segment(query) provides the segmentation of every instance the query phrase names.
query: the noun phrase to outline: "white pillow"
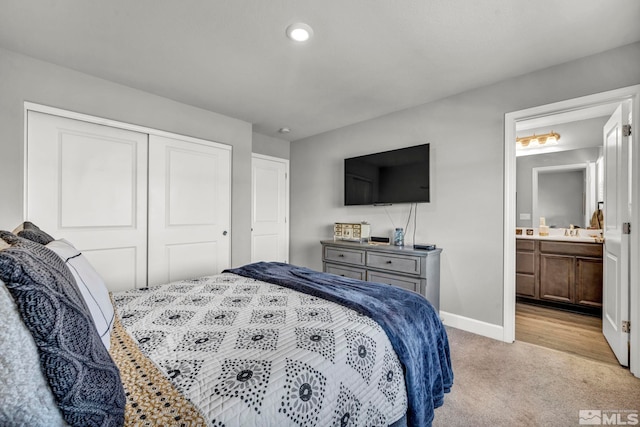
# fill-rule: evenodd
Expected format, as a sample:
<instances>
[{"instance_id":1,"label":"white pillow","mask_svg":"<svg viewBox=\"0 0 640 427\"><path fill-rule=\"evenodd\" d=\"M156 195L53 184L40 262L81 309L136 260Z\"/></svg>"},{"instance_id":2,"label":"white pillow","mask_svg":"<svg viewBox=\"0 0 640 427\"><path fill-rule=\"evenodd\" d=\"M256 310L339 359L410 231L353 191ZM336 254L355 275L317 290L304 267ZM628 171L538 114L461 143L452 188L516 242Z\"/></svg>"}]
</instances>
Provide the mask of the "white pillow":
<instances>
[{"instance_id":1,"label":"white pillow","mask_svg":"<svg viewBox=\"0 0 640 427\"><path fill-rule=\"evenodd\" d=\"M110 299L109 293L103 280L82 254L68 241L64 239L58 239L45 246L60 256L70 270L73 275L92 316L93 321L105 347L108 351L110 347L110 337L114 319L114 309Z\"/></svg>"}]
</instances>

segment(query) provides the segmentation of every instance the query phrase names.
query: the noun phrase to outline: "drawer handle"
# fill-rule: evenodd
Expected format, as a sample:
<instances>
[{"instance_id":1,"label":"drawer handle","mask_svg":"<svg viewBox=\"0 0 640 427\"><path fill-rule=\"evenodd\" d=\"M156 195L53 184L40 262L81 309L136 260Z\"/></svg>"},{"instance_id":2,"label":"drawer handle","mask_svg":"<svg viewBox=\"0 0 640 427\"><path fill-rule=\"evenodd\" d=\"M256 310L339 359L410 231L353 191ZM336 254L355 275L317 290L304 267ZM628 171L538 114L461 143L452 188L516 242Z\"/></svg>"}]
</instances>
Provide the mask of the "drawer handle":
<instances>
[{"instance_id":1,"label":"drawer handle","mask_svg":"<svg viewBox=\"0 0 640 427\"><path fill-rule=\"evenodd\" d=\"M338 257L344 257L344 254L339 254Z\"/></svg>"},{"instance_id":2,"label":"drawer handle","mask_svg":"<svg viewBox=\"0 0 640 427\"><path fill-rule=\"evenodd\" d=\"M389 260L385 262L388 264L392 264L392 262L393 261Z\"/></svg>"}]
</instances>

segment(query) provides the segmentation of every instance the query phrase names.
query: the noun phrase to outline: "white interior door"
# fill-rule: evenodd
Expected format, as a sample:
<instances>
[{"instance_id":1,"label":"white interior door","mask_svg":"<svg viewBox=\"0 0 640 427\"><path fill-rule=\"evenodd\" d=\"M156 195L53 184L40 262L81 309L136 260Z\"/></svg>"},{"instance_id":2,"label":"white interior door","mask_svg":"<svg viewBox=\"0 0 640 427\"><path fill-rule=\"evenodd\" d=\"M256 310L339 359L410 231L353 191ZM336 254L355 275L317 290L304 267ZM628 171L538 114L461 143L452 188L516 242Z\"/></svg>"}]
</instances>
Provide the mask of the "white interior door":
<instances>
[{"instance_id":1,"label":"white interior door","mask_svg":"<svg viewBox=\"0 0 640 427\"><path fill-rule=\"evenodd\" d=\"M604 234L605 240L603 266L604 271L603 296L603 333L621 365L629 366L629 333L623 326L623 322L629 321L629 265L630 243L628 234L624 234L623 223L629 222L628 177L630 172L628 166L628 137L623 136L623 126L628 116L628 105L621 103L604 127L603 133L604 141L604 171L605 175L604 198Z\"/></svg>"},{"instance_id":2,"label":"white interior door","mask_svg":"<svg viewBox=\"0 0 640 427\"><path fill-rule=\"evenodd\" d=\"M147 134L140 133L37 112L29 111L27 115L26 218L56 238L66 238L81 251L105 281L110 291L146 286L147 178Z\"/></svg>"},{"instance_id":3,"label":"white interior door","mask_svg":"<svg viewBox=\"0 0 640 427\"><path fill-rule=\"evenodd\" d=\"M148 277L149 285L156 285L172 281L219 273L230 266L231 151L229 146L204 142L200 143L159 136L151 135L149 142L149 198Z\"/></svg>"},{"instance_id":4,"label":"white interior door","mask_svg":"<svg viewBox=\"0 0 640 427\"><path fill-rule=\"evenodd\" d=\"M267 157L253 154L252 159L252 231L251 262L268 261L288 262L289 257L288 214L288 160Z\"/></svg>"}]
</instances>

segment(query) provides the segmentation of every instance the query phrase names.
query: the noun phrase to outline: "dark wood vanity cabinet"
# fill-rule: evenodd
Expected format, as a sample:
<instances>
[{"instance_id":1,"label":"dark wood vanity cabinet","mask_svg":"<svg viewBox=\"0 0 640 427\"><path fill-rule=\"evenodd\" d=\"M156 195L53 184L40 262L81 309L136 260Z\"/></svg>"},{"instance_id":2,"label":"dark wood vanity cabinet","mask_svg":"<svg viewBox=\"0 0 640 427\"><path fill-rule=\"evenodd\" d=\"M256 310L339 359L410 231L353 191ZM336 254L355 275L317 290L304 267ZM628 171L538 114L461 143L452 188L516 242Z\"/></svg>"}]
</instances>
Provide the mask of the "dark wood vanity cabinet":
<instances>
[{"instance_id":1,"label":"dark wood vanity cabinet","mask_svg":"<svg viewBox=\"0 0 640 427\"><path fill-rule=\"evenodd\" d=\"M602 244L596 243L572 242L529 239L518 239L516 243L516 293L518 297L530 300L551 302L581 307L602 308Z\"/></svg>"}]
</instances>

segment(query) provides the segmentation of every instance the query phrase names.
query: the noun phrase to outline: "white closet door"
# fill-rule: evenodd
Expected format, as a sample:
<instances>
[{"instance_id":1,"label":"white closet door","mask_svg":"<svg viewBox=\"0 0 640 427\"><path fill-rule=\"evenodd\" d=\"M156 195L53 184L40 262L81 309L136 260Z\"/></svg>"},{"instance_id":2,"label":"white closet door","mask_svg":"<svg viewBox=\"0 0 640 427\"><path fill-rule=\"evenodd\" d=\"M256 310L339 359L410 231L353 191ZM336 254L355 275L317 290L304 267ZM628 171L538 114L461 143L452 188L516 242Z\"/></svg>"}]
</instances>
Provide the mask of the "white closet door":
<instances>
[{"instance_id":1,"label":"white closet door","mask_svg":"<svg viewBox=\"0 0 640 427\"><path fill-rule=\"evenodd\" d=\"M175 139L151 135L149 143L149 202L148 275L149 285L156 285L172 281L219 273L230 266L230 223L231 189L230 164L231 158L230 147Z\"/></svg>"},{"instance_id":2,"label":"white closet door","mask_svg":"<svg viewBox=\"0 0 640 427\"><path fill-rule=\"evenodd\" d=\"M54 237L68 239L81 251L102 277L111 291L146 286L146 243L147 138L146 134L30 111L27 115L27 165L26 218Z\"/></svg>"},{"instance_id":3,"label":"white closet door","mask_svg":"<svg viewBox=\"0 0 640 427\"><path fill-rule=\"evenodd\" d=\"M289 208L289 197L287 176L289 164L287 160L252 154L252 233L251 262L268 261L288 262L289 256L289 231L287 219Z\"/></svg>"}]
</instances>

